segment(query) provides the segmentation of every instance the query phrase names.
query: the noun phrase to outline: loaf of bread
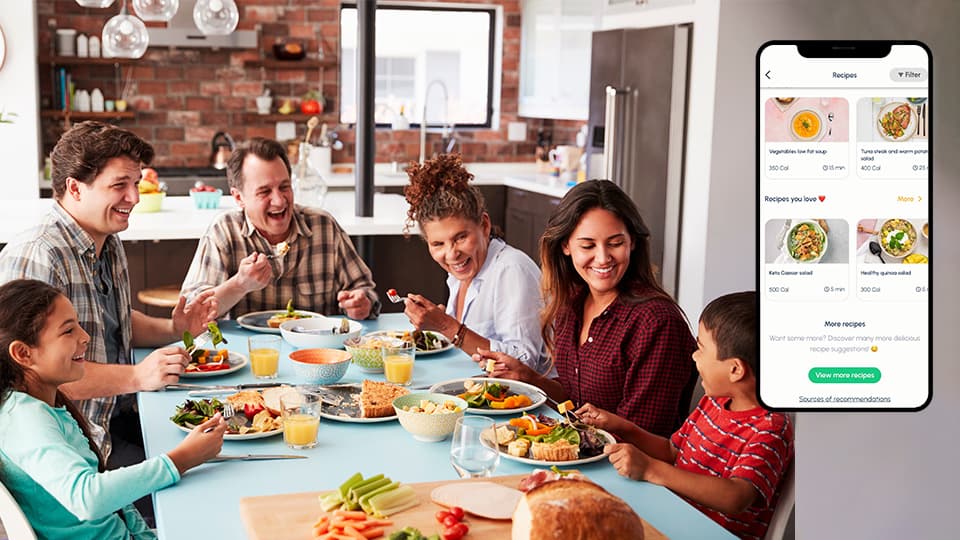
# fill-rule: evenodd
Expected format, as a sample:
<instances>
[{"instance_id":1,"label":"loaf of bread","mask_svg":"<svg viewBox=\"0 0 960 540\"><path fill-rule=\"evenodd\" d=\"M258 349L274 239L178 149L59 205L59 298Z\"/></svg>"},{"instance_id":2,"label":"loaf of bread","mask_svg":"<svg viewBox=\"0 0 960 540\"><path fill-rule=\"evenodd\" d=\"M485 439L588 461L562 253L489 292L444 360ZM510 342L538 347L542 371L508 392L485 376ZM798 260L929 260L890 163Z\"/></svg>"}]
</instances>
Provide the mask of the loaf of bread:
<instances>
[{"instance_id":1,"label":"loaf of bread","mask_svg":"<svg viewBox=\"0 0 960 540\"><path fill-rule=\"evenodd\" d=\"M642 540L644 536L643 522L637 514L622 500L610 494L592 482L572 479L561 479L545 483L527 492L517 505L514 511L511 540L590 540L594 539L615 540Z\"/></svg>"},{"instance_id":2,"label":"loaf of bread","mask_svg":"<svg viewBox=\"0 0 960 540\"><path fill-rule=\"evenodd\" d=\"M530 452L532 459L546 461L570 461L578 459L579 455L579 446L575 445L564 439L560 439L552 443L533 442Z\"/></svg>"},{"instance_id":3,"label":"loaf of bread","mask_svg":"<svg viewBox=\"0 0 960 540\"><path fill-rule=\"evenodd\" d=\"M395 398L408 394L410 392L405 388L392 384L368 380L362 382L360 397L360 407L361 417L366 418L384 417L394 415L395 413L392 403Z\"/></svg>"}]
</instances>

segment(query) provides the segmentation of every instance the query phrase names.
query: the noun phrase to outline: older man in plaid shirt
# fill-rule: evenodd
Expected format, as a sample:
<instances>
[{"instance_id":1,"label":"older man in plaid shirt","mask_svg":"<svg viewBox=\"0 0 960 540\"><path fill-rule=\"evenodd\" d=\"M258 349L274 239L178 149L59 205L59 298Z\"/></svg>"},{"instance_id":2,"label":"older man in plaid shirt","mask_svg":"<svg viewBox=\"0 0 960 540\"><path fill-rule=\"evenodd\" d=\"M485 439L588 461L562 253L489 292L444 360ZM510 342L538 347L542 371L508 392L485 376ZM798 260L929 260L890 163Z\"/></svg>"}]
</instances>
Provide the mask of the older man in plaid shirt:
<instances>
[{"instance_id":1,"label":"older man in plaid shirt","mask_svg":"<svg viewBox=\"0 0 960 540\"><path fill-rule=\"evenodd\" d=\"M282 308L291 298L296 308L327 314L343 313L354 319L376 318L381 308L370 270L356 252L349 237L330 214L320 209L295 205L288 158L284 147L274 140L253 137L233 151L228 163L228 183L241 210L224 213L217 218L202 237L182 288L183 294L188 295L210 289L214 290L222 314L229 312L235 316L249 312Z\"/></svg>"}]
</instances>

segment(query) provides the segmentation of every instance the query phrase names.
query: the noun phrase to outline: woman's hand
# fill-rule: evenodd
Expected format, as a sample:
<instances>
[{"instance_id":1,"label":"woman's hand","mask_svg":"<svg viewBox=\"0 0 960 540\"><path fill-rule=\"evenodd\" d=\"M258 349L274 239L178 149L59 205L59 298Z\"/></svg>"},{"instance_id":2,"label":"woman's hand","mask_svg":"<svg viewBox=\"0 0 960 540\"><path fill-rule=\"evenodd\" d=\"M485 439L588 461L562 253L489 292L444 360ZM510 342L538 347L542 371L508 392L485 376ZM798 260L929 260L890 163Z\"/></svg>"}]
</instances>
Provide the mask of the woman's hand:
<instances>
[{"instance_id":1,"label":"woman's hand","mask_svg":"<svg viewBox=\"0 0 960 540\"><path fill-rule=\"evenodd\" d=\"M517 359L505 353L486 350L478 348L477 352L472 355L472 360L478 363L481 369L485 371L492 377L530 382L534 381L539 376L535 371Z\"/></svg>"},{"instance_id":2,"label":"woman's hand","mask_svg":"<svg viewBox=\"0 0 960 540\"><path fill-rule=\"evenodd\" d=\"M622 434L626 428L630 426L629 422L617 415L595 406L589 403L585 403L574 412L583 422L615 434Z\"/></svg>"},{"instance_id":3,"label":"woman's hand","mask_svg":"<svg viewBox=\"0 0 960 540\"><path fill-rule=\"evenodd\" d=\"M167 454L178 469L181 475L190 469L203 463L219 454L222 448L223 438L227 428L227 423L219 412L212 417L192 430L183 441Z\"/></svg>"},{"instance_id":4,"label":"woman's hand","mask_svg":"<svg viewBox=\"0 0 960 540\"><path fill-rule=\"evenodd\" d=\"M452 317L446 314L444 304L435 304L425 297L417 294L407 294L404 313L416 329L440 332L450 339L459 327L459 323Z\"/></svg>"}]
</instances>

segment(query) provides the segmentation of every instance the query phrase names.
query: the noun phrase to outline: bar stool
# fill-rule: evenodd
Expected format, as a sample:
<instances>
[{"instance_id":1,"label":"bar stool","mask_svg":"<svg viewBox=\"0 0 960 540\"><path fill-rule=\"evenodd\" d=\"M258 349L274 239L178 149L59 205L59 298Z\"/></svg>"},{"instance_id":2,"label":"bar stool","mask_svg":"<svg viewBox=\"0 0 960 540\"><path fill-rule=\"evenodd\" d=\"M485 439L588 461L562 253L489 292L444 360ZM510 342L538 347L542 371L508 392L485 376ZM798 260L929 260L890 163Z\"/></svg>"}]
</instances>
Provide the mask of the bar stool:
<instances>
[{"instance_id":1,"label":"bar stool","mask_svg":"<svg viewBox=\"0 0 960 540\"><path fill-rule=\"evenodd\" d=\"M143 289L136 294L139 301L146 305L161 308L172 308L176 306L178 302L180 294L179 287L172 285Z\"/></svg>"}]
</instances>

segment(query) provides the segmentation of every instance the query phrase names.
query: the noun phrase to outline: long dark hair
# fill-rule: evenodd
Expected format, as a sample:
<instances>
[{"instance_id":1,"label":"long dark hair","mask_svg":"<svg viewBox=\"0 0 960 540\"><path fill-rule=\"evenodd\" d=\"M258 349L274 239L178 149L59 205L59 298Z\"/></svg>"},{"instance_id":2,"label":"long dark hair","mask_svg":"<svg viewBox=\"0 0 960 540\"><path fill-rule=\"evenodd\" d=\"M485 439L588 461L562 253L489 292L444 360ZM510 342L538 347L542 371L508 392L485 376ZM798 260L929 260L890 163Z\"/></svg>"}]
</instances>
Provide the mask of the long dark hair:
<instances>
[{"instance_id":1,"label":"long dark hair","mask_svg":"<svg viewBox=\"0 0 960 540\"><path fill-rule=\"evenodd\" d=\"M650 257L649 231L633 201L613 182L606 180L590 180L576 185L565 195L551 215L540 241L540 254L542 270L541 290L545 303L541 316L541 331L551 357L554 344L553 331L557 316L562 307L572 305L574 298L584 291L586 284L577 272L570 258L563 253L563 248L585 214L592 209L599 208L609 211L624 223L633 245L627 270L618 285L619 298L628 303L637 303L656 298L668 299L680 312L679 307L670 296L659 284L654 272Z\"/></svg>"},{"instance_id":2,"label":"long dark hair","mask_svg":"<svg viewBox=\"0 0 960 540\"><path fill-rule=\"evenodd\" d=\"M19 279L8 282L0 287L0 405L4 402L12 391L26 391L25 370L10 354L10 345L15 341L21 341L32 347L39 346L39 337L53 308L54 302L63 295L61 291L42 281ZM55 399L55 406L63 406L77 422L87 439L90 448L98 458L100 472L105 471L105 463L99 448L95 445L91 436L90 424L76 406L65 394L58 390Z\"/></svg>"}]
</instances>

